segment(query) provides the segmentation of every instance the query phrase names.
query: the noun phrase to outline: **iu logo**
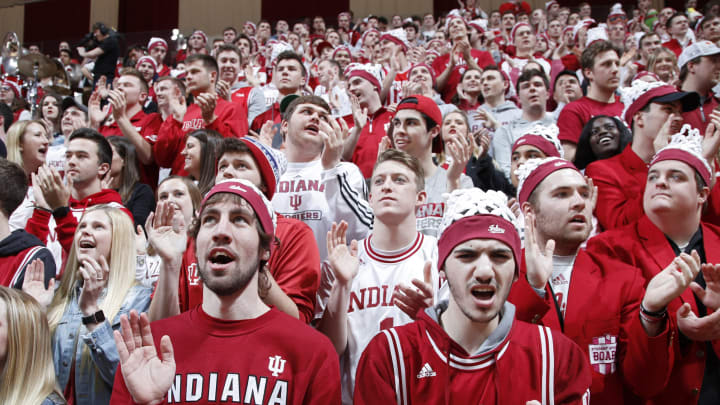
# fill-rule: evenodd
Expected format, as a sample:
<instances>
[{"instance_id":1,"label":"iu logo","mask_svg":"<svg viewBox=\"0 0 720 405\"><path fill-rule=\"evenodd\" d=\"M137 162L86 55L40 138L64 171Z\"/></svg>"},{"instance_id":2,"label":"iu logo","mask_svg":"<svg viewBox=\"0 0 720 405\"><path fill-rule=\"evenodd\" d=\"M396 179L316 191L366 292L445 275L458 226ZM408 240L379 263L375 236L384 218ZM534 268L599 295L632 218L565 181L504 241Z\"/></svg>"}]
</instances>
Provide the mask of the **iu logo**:
<instances>
[{"instance_id":1,"label":"iu logo","mask_svg":"<svg viewBox=\"0 0 720 405\"><path fill-rule=\"evenodd\" d=\"M268 370L272 372L272 376L276 377L280 374L283 373L286 360L281 358L280 354L272 357L269 357L269 361Z\"/></svg>"},{"instance_id":2,"label":"iu logo","mask_svg":"<svg viewBox=\"0 0 720 405\"><path fill-rule=\"evenodd\" d=\"M290 196L290 206L294 208L293 209L297 211L302 203L302 196L297 194Z\"/></svg>"}]
</instances>

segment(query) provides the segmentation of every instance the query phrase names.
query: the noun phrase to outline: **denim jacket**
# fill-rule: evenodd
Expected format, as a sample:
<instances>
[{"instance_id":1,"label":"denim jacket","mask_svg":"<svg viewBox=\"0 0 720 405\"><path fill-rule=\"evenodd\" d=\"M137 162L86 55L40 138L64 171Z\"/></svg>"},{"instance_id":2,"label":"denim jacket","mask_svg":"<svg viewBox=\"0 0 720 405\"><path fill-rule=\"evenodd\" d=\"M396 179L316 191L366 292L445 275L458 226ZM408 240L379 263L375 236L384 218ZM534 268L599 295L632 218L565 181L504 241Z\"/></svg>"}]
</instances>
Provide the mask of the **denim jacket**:
<instances>
[{"instance_id":1,"label":"denim jacket","mask_svg":"<svg viewBox=\"0 0 720 405\"><path fill-rule=\"evenodd\" d=\"M107 319L90 333L81 322L83 315L79 308L80 287L78 283L73 298L67 307L53 335L52 344L55 370L59 387L64 390L69 380L72 363L75 359L74 375L76 404L81 405L109 404L116 370L119 363L119 359L112 332L120 329L120 316L129 313L132 308L140 312L146 312L149 308L152 290L139 284L131 288L125 298L120 310L111 323ZM93 364L83 370L81 357L86 344L89 349L89 353ZM104 299L107 290L104 289L101 300ZM76 339L80 339L76 345ZM92 370L93 366L97 373ZM95 378L99 375L100 379Z\"/></svg>"}]
</instances>

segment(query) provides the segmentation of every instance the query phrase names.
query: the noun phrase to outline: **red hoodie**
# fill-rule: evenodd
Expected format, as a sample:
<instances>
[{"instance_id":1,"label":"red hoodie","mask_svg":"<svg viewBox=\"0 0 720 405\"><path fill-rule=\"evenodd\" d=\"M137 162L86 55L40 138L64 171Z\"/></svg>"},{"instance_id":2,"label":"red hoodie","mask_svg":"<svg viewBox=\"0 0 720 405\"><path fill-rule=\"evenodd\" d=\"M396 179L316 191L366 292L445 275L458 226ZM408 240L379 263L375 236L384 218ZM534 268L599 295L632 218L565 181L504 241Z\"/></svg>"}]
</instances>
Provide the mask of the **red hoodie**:
<instances>
[{"instance_id":1,"label":"red hoodie","mask_svg":"<svg viewBox=\"0 0 720 405\"><path fill-rule=\"evenodd\" d=\"M63 256L67 255L72 245L74 234L80 218L88 207L101 204L107 204L114 207L122 209L132 219L132 214L122 204L121 197L117 191L109 189L104 189L99 192L91 195L81 200L77 200L70 196L69 204L71 215L68 214L62 217L55 217L56 225L55 231L63 250ZM48 211L36 208L26 225L26 231L34 235L43 241L46 241L51 231L48 226L49 220L52 214Z\"/></svg>"}]
</instances>

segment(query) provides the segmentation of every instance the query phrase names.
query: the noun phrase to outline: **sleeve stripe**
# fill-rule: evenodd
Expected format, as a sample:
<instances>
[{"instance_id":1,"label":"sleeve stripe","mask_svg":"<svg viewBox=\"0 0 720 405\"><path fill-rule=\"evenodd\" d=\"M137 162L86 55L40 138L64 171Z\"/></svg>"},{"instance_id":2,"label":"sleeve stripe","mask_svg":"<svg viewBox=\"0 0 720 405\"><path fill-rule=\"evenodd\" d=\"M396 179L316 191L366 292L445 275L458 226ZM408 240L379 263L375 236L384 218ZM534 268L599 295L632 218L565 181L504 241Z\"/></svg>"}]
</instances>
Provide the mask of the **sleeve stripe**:
<instances>
[{"instance_id":1,"label":"sleeve stripe","mask_svg":"<svg viewBox=\"0 0 720 405\"><path fill-rule=\"evenodd\" d=\"M547 363L546 342L542 325L538 325L540 339L541 351L542 365L541 388L541 405L548 405L546 400L547 398L547 388L546 381Z\"/></svg>"},{"instance_id":2,"label":"sleeve stripe","mask_svg":"<svg viewBox=\"0 0 720 405\"><path fill-rule=\"evenodd\" d=\"M402 346L399 338L395 329L390 329L390 333L396 341L396 347L398 354L398 360L400 366L401 388L402 397L403 401L400 404L408 404L407 393L407 388L404 357L402 350Z\"/></svg>"},{"instance_id":3,"label":"sleeve stripe","mask_svg":"<svg viewBox=\"0 0 720 405\"><path fill-rule=\"evenodd\" d=\"M372 224L374 217L371 210L367 205L362 203L358 195L347 182L346 175L345 173L337 175L339 186L340 184L340 192L342 197L361 223L372 229Z\"/></svg>"},{"instance_id":4,"label":"sleeve stripe","mask_svg":"<svg viewBox=\"0 0 720 405\"><path fill-rule=\"evenodd\" d=\"M25 256L22 262L18 266L9 286L13 286L18 280L20 275L29 263L35 256L41 250L46 248L43 246L36 246L30 250Z\"/></svg>"},{"instance_id":5,"label":"sleeve stripe","mask_svg":"<svg viewBox=\"0 0 720 405\"><path fill-rule=\"evenodd\" d=\"M547 335L548 345L548 355L549 363L548 372L549 376L548 385L548 394L549 398L548 401L549 405L554 405L554 347L552 335L551 328L545 327Z\"/></svg>"},{"instance_id":6,"label":"sleeve stripe","mask_svg":"<svg viewBox=\"0 0 720 405\"><path fill-rule=\"evenodd\" d=\"M395 346L393 339L388 331L389 330L382 330L382 332L385 336L387 340L392 364L394 373L395 381L396 404L401 404L401 394L399 389L400 385L398 367L396 355Z\"/></svg>"}]
</instances>

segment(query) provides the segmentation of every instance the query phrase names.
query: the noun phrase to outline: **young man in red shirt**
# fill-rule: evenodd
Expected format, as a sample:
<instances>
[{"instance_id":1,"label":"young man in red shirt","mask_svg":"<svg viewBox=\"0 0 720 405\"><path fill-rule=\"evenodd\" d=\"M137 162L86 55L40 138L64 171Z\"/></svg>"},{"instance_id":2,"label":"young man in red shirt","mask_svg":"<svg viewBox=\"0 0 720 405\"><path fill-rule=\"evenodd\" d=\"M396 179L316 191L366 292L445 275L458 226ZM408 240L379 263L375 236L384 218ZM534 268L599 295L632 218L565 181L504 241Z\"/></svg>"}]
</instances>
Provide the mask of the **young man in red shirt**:
<instances>
[{"instance_id":1,"label":"young man in red shirt","mask_svg":"<svg viewBox=\"0 0 720 405\"><path fill-rule=\"evenodd\" d=\"M204 289L202 305L180 315L150 324L145 314L139 317L136 311L121 319L122 333L116 330L115 339L120 359L120 373L116 373L111 404L142 403L240 402L245 401L294 404L315 403L338 403L340 399L340 381L338 360L330 342L322 335L303 323L267 306L260 297L268 289L265 264L269 258L275 230L275 216L269 202L249 181L229 180L215 185L202 202L198 220L190 230L191 237L196 239L196 255ZM166 243L181 243L186 236L181 233L169 232ZM167 218L160 218L161 207L155 220L172 229Z\"/></svg>"},{"instance_id":2,"label":"young man in red shirt","mask_svg":"<svg viewBox=\"0 0 720 405\"><path fill-rule=\"evenodd\" d=\"M717 78L720 73L720 47L708 40L696 42L684 48L678 60L680 85L680 89L685 92L695 92L699 94L701 102L700 108L685 112L681 115L685 122L704 133L710 121L710 114L720 105L720 101L714 93L713 88L717 82Z\"/></svg>"},{"instance_id":3,"label":"young man in red shirt","mask_svg":"<svg viewBox=\"0 0 720 405\"><path fill-rule=\"evenodd\" d=\"M581 350L565 336L546 327L533 325L515 319L515 306L507 300L511 286L517 279L522 254L520 239L506 197L498 192L483 192L477 189L456 190L449 198L438 243L438 267L445 273L450 292L448 297L418 313L418 321L406 325L383 330L369 343L362 356L357 372L354 398L356 404L468 403L525 404L547 403L581 404L589 402L590 370Z\"/></svg>"},{"instance_id":4,"label":"young man in red shirt","mask_svg":"<svg viewBox=\"0 0 720 405\"><path fill-rule=\"evenodd\" d=\"M718 355L720 351L720 333L717 328L720 311L720 298L718 291L720 228L700 220L715 178L712 167L702 155L701 136L695 130L695 135L683 133L675 135L672 143L658 152L650 163L642 202L645 213L637 222L602 234L590 240L587 250L601 255L608 256L640 268L645 279L649 280L670 266L677 275L695 282L680 295L659 310L678 325L680 335L672 343L675 359L672 374L665 389L652 400L652 404L716 404L720 399L720 373ZM684 264L691 256L697 264L686 268ZM719 133L712 136L717 143ZM720 125L720 121L716 119L713 124Z\"/></svg>"},{"instance_id":5,"label":"young man in red shirt","mask_svg":"<svg viewBox=\"0 0 720 405\"><path fill-rule=\"evenodd\" d=\"M559 137L565 151L565 158L573 162L578 140L585 124L595 115L620 116L623 110L623 105L615 94L615 92L620 84L619 59L619 51L609 41L598 41L593 43L584 50L581 56L581 64L583 75L589 83L587 95L566 105L561 112L558 119Z\"/></svg>"}]
</instances>

